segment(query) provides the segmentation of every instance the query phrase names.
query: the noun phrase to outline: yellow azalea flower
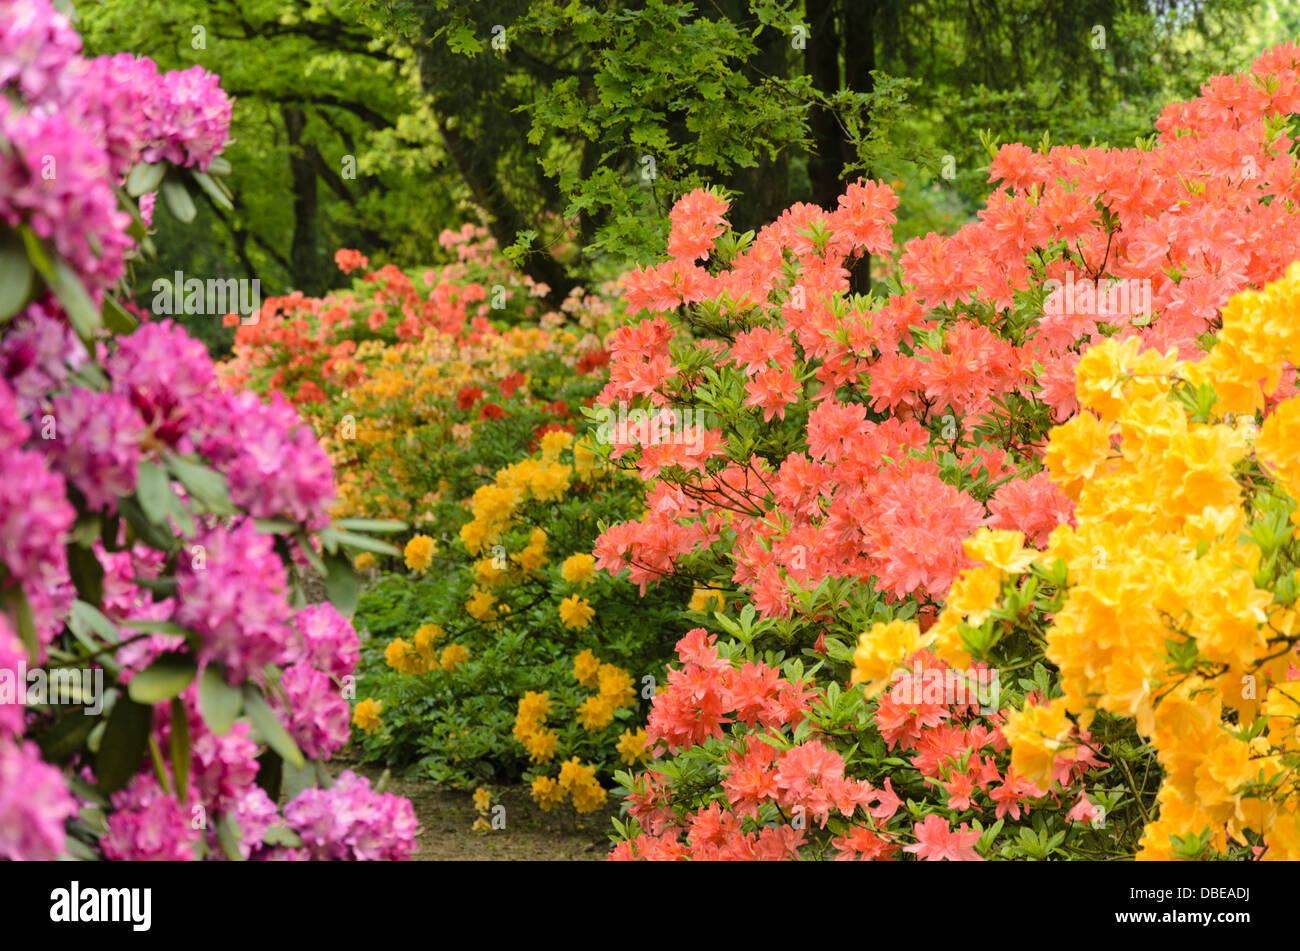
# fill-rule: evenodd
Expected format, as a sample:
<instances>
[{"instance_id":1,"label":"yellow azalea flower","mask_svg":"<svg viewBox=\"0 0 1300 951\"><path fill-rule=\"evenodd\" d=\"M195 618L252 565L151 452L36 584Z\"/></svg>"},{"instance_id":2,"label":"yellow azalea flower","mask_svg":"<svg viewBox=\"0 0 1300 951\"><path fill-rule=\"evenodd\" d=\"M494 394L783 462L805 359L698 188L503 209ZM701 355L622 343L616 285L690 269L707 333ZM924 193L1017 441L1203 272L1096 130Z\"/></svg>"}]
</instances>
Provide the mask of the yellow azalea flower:
<instances>
[{"instance_id":1,"label":"yellow azalea flower","mask_svg":"<svg viewBox=\"0 0 1300 951\"><path fill-rule=\"evenodd\" d=\"M418 628L413 638L415 648L422 655L429 655L435 644L445 636L445 632L442 627L436 624L426 623Z\"/></svg>"},{"instance_id":2,"label":"yellow azalea flower","mask_svg":"<svg viewBox=\"0 0 1300 951\"><path fill-rule=\"evenodd\" d=\"M579 813L588 813L597 811L603 807L607 799L606 790L597 782L593 779L576 785L571 791L574 807Z\"/></svg>"},{"instance_id":3,"label":"yellow azalea flower","mask_svg":"<svg viewBox=\"0 0 1300 951\"><path fill-rule=\"evenodd\" d=\"M1101 472L1111 451L1111 433L1109 427L1091 413L1083 412L1064 423L1053 428L1049 435L1044 458L1052 478L1069 497L1076 499L1084 482Z\"/></svg>"},{"instance_id":4,"label":"yellow azalea flower","mask_svg":"<svg viewBox=\"0 0 1300 951\"><path fill-rule=\"evenodd\" d=\"M544 537L540 542L531 542L515 556L515 560L525 572L531 574L536 572L548 562Z\"/></svg>"},{"instance_id":5,"label":"yellow azalea flower","mask_svg":"<svg viewBox=\"0 0 1300 951\"><path fill-rule=\"evenodd\" d=\"M598 682L599 672L602 664L589 648L574 657L574 675L579 684L586 687L595 687Z\"/></svg>"},{"instance_id":6,"label":"yellow azalea flower","mask_svg":"<svg viewBox=\"0 0 1300 951\"><path fill-rule=\"evenodd\" d=\"M536 763L542 763L550 761L557 754L559 735L553 730L535 729L525 734L522 741L532 761Z\"/></svg>"},{"instance_id":7,"label":"yellow azalea flower","mask_svg":"<svg viewBox=\"0 0 1300 951\"><path fill-rule=\"evenodd\" d=\"M563 498L564 492L568 489L570 471L568 467L557 463L550 463L545 465L538 466L530 482L530 488L533 495L540 501L558 501Z\"/></svg>"},{"instance_id":8,"label":"yellow azalea flower","mask_svg":"<svg viewBox=\"0 0 1300 951\"><path fill-rule=\"evenodd\" d=\"M579 704L575 711L576 719L583 729L589 732L603 729L612 723L615 710L614 698L602 694L598 694L587 698Z\"/></svg>"},{"instance_id":9,"label":"yellow azalea flower","mask_svg":"<svg viewBox=\"0 0 1300 951\"><path fill-rule=\"evenodd\" d=\"M376 563L376 559L373 553L369 552L360 552L353 560L354 567L360 572L364 572L374 567Z\"/></svg>"},{"instance_id":10,"label":"yellow azalea flower","mask_svg":"<svg viewBox=\"0 0 1300 951\"><path fill-rule=\"evenodd\" d=\"M721 611L725 609L726 603L720 590L709 588L696 587L688 605L688 610L699 612Z\"/></svg>"},{"instance_id":11,"label":"yellow azalea flower","mask_svg":"<svg viewBox=\"0 0 1300 951\"><path fill-rule=\"evenodd\" d=\"M561 565L561 576L567 583L585 586L591 582L595 568L595 559L592 555L585 553L577 553L570 555Z\"/></svg>"},{"instance_id":12,"label":"yellow azalea flower","mask_svg":"<svg viewBox=\"0 0 1300 951\"><path fill-rule=\"evenodd\" d=\"M542 458L548 462L555 462L561 453L573 444L573 435L567 431L559 430L552 430L543 436L541 442Z\"/></svg>"},{"instance_id":13,"label":"yellow azalea flower","mask_svg":"<svg viewBox=\"0 0 1300 951\"><path fill-rule=\"evenodd\" d=\"M550 703L549 692L541 692L527 691L520 700L518 708L519 716L531 720L545 721L550 710Z\"/></svg>"},{"instance_id":14,"label":"yellow azalea flower","mask_svg":"<svg viewBox=\"0 0 1300 951\"><path fill-rule=\"evenodd\" d=\"M491 558L483 558L474 563L474 580L477 585L484 588L493 588L509 580L509 572L507 568L499 568L495 559Z\"/></svg>"},{"instance_id":15,"label":"yellow azalea flower","mask_svg":"<svg viewBox=\"0 0 1300 951\"><path fill-rule=\"evenodd\" d=\"M406 545L404 551L405 562L408 568L423 574L431 565L436 549L436 544L430 537L423 535L415 535Z\"/></svg>"},{"instance_id":16,"label":"yellow azalea flower","mask_svg":"<svg viewBox=\"0 0 1300 951\"><path fill-rule=\"evenodd\" d=\"M472 798L476 809L481 813L485 813L490 809L492 798L490 791L482 787L477 787L473 794Z\"/></svg>"},{"instance_id":17,"label":"yellow azalea flower","mask_svg":"<svg viewBox=\"0 0 1300 951\"><path fill-rule=\"evenodd\" d=\"M490 592L479 588L476 586L471 588L471 597L465 604L465 608L468 614L476 620L483 622L495 620L497 616L494 606L497 600L496 596Z\"/></svg>"},{"instance_id":18,"label":"yellow azalea flower","mask_svg":"<svg viewBox=\"0 0 1300 951\"><path fill-rule=\"evenodd\" d=\"M385 659L388 666L405 674L413 674L422 672L424 668L419 655L408 641L398 638L390 642L385 651Z\"/></svg>"},{"instance_id":19,"label":"yellow azalea flower","mask_svg":"<svg viewBox=\"0 0 1300 951\"><path fill-rule=\"evenodd\" d=\"M965 541L963 547L967 556L988 566L1017 575L1027 569L1037 555L1035 551L1024 549L1024 537L1022 532L981 528L970 538Z\"/></svg>"},{"instance_id":20,"label":"yellow azalea flower","mask_svg":"<svg viewBox=\"0 0 1300 951\"><path fill-rule=\"evenodd\" d=\"M459 644L450 644L442 650L440 665L444 671L450 671L460 664L466 662L471 658L471 654L466 646Z\"/></svg>"},{"instance_id":21,"label":"yellow azalea flower","mask_svg":"<svg viewBox=\"0 0 1300 951\"><path fill-rule=\"evenodd\" d=\"M905 666L909 658L926 644L928 639L923 639L916 622L894 619L887 623L874 625L872 629L861 634L854 655L854 669L852 675L852 684L864 683L867 696L873 696L885 687L897 668Z\"/></svg>"},{"instance_id":22,"label":"yellow azalea flower","mask_svg":"<svg viewBox=\"0 0 1300 951\"><path fill-rule=\"evenodd\" d=\"M587 783L594 782L595 772L595 767L582 764L578 757L575 756L562 764L558 778L560 786L567 792L571 793L576 786Z\"/></svg>"},{"instance_id":23,"label":"yellow azalea flower","mask_svg":"<svg viewBox=\"0 0 1300 951\"><path fill-rule=\"evenodd\" d=\"M950 588L943 612L952 611L964 616L972 626L980 626L1001 598L1003 574L1001 566L986 565L964 571ZM967 554L973 557L981 557L972 554L968 546Z\"/></svg>"},{"instance_id":24,"label":"yellow azalea flower","mask_svg":"<svg viewBox=\"0 0 1300 951\"><path fill-rule=\"evenodd\" d=\"M586 599L573 595L563 600L559 607L559 615L564 625L570 629L579 630L585 629L590 623L595 614L594 610Z\"/></svg>"},{"instance_id":25,"label":"yellow azalea flower","mask_svg":"<svg viewBox=\"0 0 1300 951\"><path fill-rule=\"evenodd\" d=\"M531 784L531 795L543 811L549 811L562 803L565 797L565 791L555 779L543 776L537 776Z\"/></svg>"},{"instance_id":26,"label":"yellow azalea flower","mask_svg":"<svg viewBox=\"0 0 1300 951\"><path fill-rule=\"evenodd\" d=\"M480 815L471 826L471 831L478 832L486 832L491 831L491 825Z\"/></svg>"},{"instance_id":27,"label":"yellow azalea flower","mask_svg":"<svg viewBox=\"0 0 1300 951\"><path fill-rule=\"evenodd\" d=\"M1018 711L1011 711L1001 731L1012 747L1012 766L1027 781L1045 789L1051 785L1053 763L1073 728L1066 716L1065 702L1059 698L1046 705L1035 704Z\"/></svg>"},{"instance_id":28,"label":"yellow azalea flower","mask_svg":"<svg viewBox=\"0 0 1300 951\"><path fill-rule=\"evenodd\" d=\"M598 670L597 677L600 695L608 698L614 703L616 708L621 708L630 704L635 699L635 684L629 672L613 664L601 664Z\"/></svg>"},{"instance_id":29,"label":"yellow azalea flower","mask_svg":"<svg viewBox=\"0 0 1300 951\"><path fill-rule=\"evenodd\" d=\"M630 766L638 762L648 762L650 755L648 736L644 728L639 728L635 731L628 729L622 733L616 746L618 752L623 763Z\"/></svg>"},{"instance_id":30,"label":"yellow azalea flower","mask_svg":"<svg viewBox=\"0 0 1300 951\"><path fill-rule=\"evenodd\" d=\"M354 709L352 719L352 724L368 734L373 734L383 725L380 716L382 709L382 701L375 700L370 698L366 698L357 703Z\"/></svg>"}]
</instances>

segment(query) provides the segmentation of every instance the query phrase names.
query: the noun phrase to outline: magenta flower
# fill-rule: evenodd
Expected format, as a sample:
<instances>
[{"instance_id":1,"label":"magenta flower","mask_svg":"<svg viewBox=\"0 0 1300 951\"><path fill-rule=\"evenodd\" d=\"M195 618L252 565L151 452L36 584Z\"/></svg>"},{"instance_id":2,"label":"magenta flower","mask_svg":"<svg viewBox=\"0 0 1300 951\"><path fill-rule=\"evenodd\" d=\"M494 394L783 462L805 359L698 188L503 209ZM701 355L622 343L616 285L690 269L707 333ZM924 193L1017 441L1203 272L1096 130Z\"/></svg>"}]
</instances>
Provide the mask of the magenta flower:
<instances>
[{"instance_id":1,"label":"magenta flower","mask_svg":"<svg viewBox=\"0 0 1300 951\"><path fill-rule=\"evenodd\" d=\"M217 661L226 665L228 681L234 685L251 678L260 679L265 664L278 662L292 643L291 612L287 602L287 579L284 567L274 550L271 536L258 532L251 519L240 519L232 528L216 527L199 530L186 547L176 571L178 594L174 621L201 636L204 642L199 654L200 663Z\"/></svg>"},{"instance_id":2,"label":"magenta flower","mask_svg":"<svg viewBox=\"0 0 1300 951\"><path fill-rule=\"evenodd\" d=\"M340 775L331 790L307 789L285 807L284 814L291 828L298 832L313 859L370 860L407 860L414 850L414 838L417 825L413 808L408 800L389 794L378 794L372 791L368 781L349 770Z\"/></svg>"},{"instance_id":3,"label":"magenta flower","mask_svg":"<svg viewBox=\"0 0 1300 951\"><path fill-rule=\"evenodd\" d=\"M59 857L65 850L64 821L76 813L76 805L59 770L43 761L37 744L0 738L0 859L46 861Z\"/></svg>"},{"instance_id":4,"label":"magenta flower","mask_svg":"<svg viewBox=\"0 0 1300 951\"><path fill-rule=\"evenodd\" d=\"M111 796L114 810L107 818L108 832L101 838L101 847L106 857L112 860L139 861L190 861L196 858L192 847L202 833L192 828L190 810L181 806L173 795L168 794L160 788L152 772L142 772L123 790Z\"/></svg>"},{"instance_id":5,"label":"magenta flower","mask_svg":"<svg viewBox=\"0 0 1300 951\"><path fill-rule=\"evenodd\" d=\"M107 506L115 511L117 498L130 494L135 490L137 469L141 458L141 440L144 434L144 422L126 397L116 394L95 392L80 387L52 399L57 438L45 441L49 457L55 466L82 494L89 509L94 510Z\"/></svg>"},{"instance_id":6,"label":"magenta flower","mask_svg":"<svg viewBox=\"0 0 1300 951\"><path fill-rule=\"evenodd\" d=\"M300 608L292 619L299 636L295 649L287 660L294 663L304 663L340 679L352 675L359 660L359 640L351 622L340 614L332 604L325 602Z\"/></svg>"}]
</instances>

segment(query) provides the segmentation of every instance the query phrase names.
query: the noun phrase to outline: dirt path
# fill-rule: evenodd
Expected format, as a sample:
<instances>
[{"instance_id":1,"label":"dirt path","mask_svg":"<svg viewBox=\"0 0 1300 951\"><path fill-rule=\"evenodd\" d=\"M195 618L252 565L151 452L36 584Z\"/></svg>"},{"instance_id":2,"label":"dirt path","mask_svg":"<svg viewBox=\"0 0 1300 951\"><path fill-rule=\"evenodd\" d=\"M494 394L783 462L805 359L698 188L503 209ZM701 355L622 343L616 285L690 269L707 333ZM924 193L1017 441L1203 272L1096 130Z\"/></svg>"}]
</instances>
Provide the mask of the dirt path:
<instances>
[{"instance_id":1,"label":"dirt path","mask_svg":"<svg viewBox=\"0 0 1300 951\"><path fill-rule=\"evenodd\" d=\"M578 816L567 806L547 814L534 803L527 787L488 787L495 805L504 806L504 828L478 832L470 830L479 815L472 800L472 791L444 789L422 782L390 778L385 790L411 799L419 824L414 861L460 860L465 861L602 861L609 849L609 819L617 810ZM336 774L346 767L375 781L383 771L340 760L331 763L331 773Z\"/></svg>"}]
</instances>

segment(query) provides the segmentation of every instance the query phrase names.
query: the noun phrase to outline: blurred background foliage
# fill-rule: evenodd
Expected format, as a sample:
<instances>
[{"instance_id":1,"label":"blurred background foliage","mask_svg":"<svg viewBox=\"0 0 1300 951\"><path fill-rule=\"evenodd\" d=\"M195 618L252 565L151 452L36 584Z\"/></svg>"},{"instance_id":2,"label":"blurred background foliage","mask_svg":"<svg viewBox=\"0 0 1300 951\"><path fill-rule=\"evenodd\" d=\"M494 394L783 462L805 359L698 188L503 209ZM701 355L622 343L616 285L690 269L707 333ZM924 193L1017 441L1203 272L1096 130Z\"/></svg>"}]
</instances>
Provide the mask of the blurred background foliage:
<instances>
[{"instance_id":1,"label":"blurred background foliage","mask_svg":"<svg viewBox=\"0 0 1300 951\"><path fill-rule=\"evenodd\" d=\"M205 204L193 226L182 227L160 206L155 222L159 259L138 277L146 293L155 276L258 277L264 296L296 290L318 295L337 282L332 256L339 247L358 247L379 263L426 264L447 260L437 235L470 220L485 225L523 268L550 288L553 305L572 289L662 252L671 202L690 187L715 184L735 194L733 224L754 228L798 200L833 206L845 183L865 174L895 183L900 192L899 238L953 228L968 219L987 193L988 142L1126 144L1148 134L1164 102L1190 95L1207 76L1243 68L1259 51L1300 34L1300 9L1284 0L654 0L645 3L508 0L75 0L77 23L92 54L132 50L171 70L197 64L220 74L235 103L232 146L234 213ZM185 318L218 354L227 350L232 332L211 317ZM860 290L868 284L865 265L853 277Z\"/></svg>"}]
</instances>

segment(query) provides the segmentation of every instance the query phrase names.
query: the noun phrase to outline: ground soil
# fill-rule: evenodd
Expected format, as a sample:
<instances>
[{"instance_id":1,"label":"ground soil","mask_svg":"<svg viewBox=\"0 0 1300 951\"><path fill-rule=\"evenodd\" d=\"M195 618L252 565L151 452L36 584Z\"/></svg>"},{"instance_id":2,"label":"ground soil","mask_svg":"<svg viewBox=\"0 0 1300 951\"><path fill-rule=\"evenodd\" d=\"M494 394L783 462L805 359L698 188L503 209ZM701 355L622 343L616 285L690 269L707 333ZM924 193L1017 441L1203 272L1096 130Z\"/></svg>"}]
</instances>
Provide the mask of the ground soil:
<instances>
[{"instance_id":1,"label":"ground soil","mask_svg":"<svg viewBox=\"0 0 1300 951\"><path fill-rule=\"evenodd\" d=\"M427 783L390 777L385 789L411 800L419 822L416 850L412 858L417 861L459 860L466 861L588 861L604 859L609 847L610 817L615 811L578 816L567 805L547 814L533 802L527 786L488 787L494 804L504 805L505 828L489 831L470 831L478 814L472 800L472 790L445 789ZM383 771L340 759L330 763L332 774L347 768L376 781Z\"/></svg>"}]
</instances>

